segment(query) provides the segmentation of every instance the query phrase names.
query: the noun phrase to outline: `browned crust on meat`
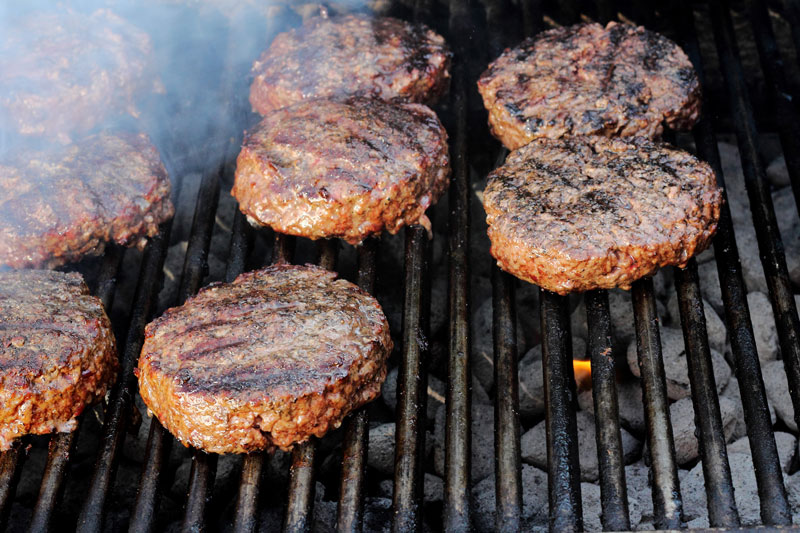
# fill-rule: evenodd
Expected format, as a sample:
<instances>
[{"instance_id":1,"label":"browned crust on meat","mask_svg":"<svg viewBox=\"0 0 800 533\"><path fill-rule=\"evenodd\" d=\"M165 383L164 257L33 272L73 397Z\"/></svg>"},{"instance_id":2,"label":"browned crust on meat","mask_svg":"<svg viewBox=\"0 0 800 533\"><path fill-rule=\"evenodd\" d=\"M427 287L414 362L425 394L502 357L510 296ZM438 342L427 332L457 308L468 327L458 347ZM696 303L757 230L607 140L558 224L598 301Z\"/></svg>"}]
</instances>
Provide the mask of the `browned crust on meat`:
<instances>
[{"instance_id":1,"label":"browned crust on meat","mask_svg":"<svg viewBox=\"0 0 800 533\"><path fill-rule=\"evenodd\" d=\"M9 20L8 30L0 41L0 110L22 135L48 136L67 143L72 132L85 132L100 124L109 116L126 113L136 116L135 100L138 95L156 87L152 70L152 46L148 35L108 10L101 9L87 15L68 9L57 9L56 12L37 12L19 20Z\"/></svg>"},{"instance_id":2,"label":"browned crust on meat","mask_svg":"<svg viewBox=\"0 0 800 533\"><path fill-rule=\"evenodd\" d=\"M308 98L342 98L358 96L401 102L433 103L448 90L450 80L449 67L452 55L442 37L421 24L412 24L389 17L374 18L363 15L348 15L334 18L315 17L306 21L303 26L277 35L270 46L254 64L250 100L254 110L264 115L273 110L287 106Z\"/></svg>"},{"instance_id":3,"label":"browned crust on meat","mask_svg":"<svg viewBox=\"0 0 800 533\"><path fill-rule=\"evenodd\" d=\"M79 274L44 271L12 271L0 273L0 451L8 450L14 439L24 435L73 431L77 425L76 419L86 407L101 399L115 377L118 365L115 342L110 322L99 299L89 295L89 291Z\"/></svg>"},{"instance_id":4,"label":"browned crust on meat","mask_svg":"<svg viewBox=\"0 0 800 533\"><path fill-rule=\"evenodd\" d=\"M277 447L285 450L313 435L320 436L341 423L346 414L377 397L386 374L386 360L392 348L388 323L377 301L346 280L335 280L336 274L314 266L279 265L240 275L233 283L211 285L182 306L170 310L146 327L146 337L137 371L142 399L159 420L183 444L216 453L243 453Z\"/></svg>"},{"instance_id":5,"label":"browned crust on meat","mask_svg":"<svg viewBox=\"0 0 800 533\"><path fill-rule=\"evenodd\" d=\"M684 266L691 257L708 246L717 226L722 198L711 167L687 153L664 144L641 139L608 139L601 137L572 137L557 140L538 139L509 155L504 165L490 174L484 198L492 254L500 267L518 277L559 294L614 287L628 289L631 283L667 265Z\"/></svg>"},{"instance_id":6,"label":"browned crust on meat","mask_svg":"<svg viewBox=\"0 0 800 533\"><path fill-rule=\"evenodd\" d=\"M251 222L271 227L278 232L312 238L342 238L353 244L384 230L395 233L405 224L430 225L424 211L437 200L448 185L450 171L446 132L433 111L419 104L394 105L380 101L355 98L345 102L309 100L272 112L246 137L237 161L237 169L232 193Z\"/></svg>"},{"instance_id":7,"label":"browned crust on meat","mask_svg":"<svg viewBox=\"0 0 800 533\"><path fill-rule=\"evenodd\" d=\"M698 120L701 104L701 91L698 79L689 59L675 43L657 33L639 27L611 22L604 28L598 24L580 24L546 31L505 52L491 64L478 81L478 87L489 115L489 123L493 134L509 149L516 149L536 138L557 138L568 135L634 136L656 138L662 134L664 122L672 129L688 129Z\"/></svg>"},{"instance_id":8,"label":"browned crust on meat","mask_svg":"<svg viewBox=\"0 0 800 533\"><path fill-rule=\"evenodd\" d=\"M170 196L170 182L157 150L144 134L103 134L89 137L79 144L71 145L58 154L31 152L20 154L15 161L0 166L0 264L18 268L44 267L49 268L79 260L85 256L101 254L107 241L129 246L143 246L147 237L157 234L159 224L169 219L174 211Z\"/></svg>"}]
</instances>

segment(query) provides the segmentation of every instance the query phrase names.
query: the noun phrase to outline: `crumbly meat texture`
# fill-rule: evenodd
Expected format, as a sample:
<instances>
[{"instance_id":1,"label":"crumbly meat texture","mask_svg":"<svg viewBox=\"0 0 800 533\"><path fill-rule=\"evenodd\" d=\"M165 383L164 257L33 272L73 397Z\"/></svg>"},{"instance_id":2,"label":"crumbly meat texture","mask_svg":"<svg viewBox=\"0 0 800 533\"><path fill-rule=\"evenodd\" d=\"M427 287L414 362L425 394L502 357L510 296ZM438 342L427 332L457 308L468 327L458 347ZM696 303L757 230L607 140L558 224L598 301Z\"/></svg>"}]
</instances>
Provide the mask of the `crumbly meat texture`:
<instances>
[{"instance_id":1,"label":"crumbly meat texture","mask_svg":"<svg viewBox=\"0 0 800 533\"><path fill-rule=\"evenodd\" d=\"M145 135L103 133L89 138L55 153L27 152L18 155L14 161L0 162L0 264L15 268L52 267L79 260L86 255L102 254L107 242L141 246L158 231L158 225L172 216L174 210L170 197L170 182L157 150Z\"/></svg>"},{"instance_id":2,"label":"crumbly meat texture","mask_svg":"<svg viewBox=\"0 0 800 533\"><path fill-rule=\"evenodd\" d=\"M687 56L675 43L659 34L640 27L612 22L605 27L596 23L582 24L549 30L505 52L489 66L478 81L478 87L489 115L489 122L493 135L512 151L538 137L557 138L570 135L638 136L654 139L662 134L664 122L672 129L688 129L698 120L701 104L701 92L698 78Z\"/></svg>"},{"instance_id":3,"label":"crumbly meat texture","mask_svg":"<svg viewBox=\"0 0 800 533\"><path fill-rule=\"evenodd\" d=\"M687 153L667 145L643 139L609 139L602 137L573 137L555 140L538 139L509 155L505 163L489 175L484 198L492 254L501 268L524 280L560 294L603 288L629 288L634 281L667 265L685 266L689 258L707 248L717 226L722 198L711 167Z\"/></svg>"},{"instance_id":4,"label":"crumbly meat texture","mask_svg":"<svg viewBox=\"0 0 800 533\"><path fill-rule=\"evenodd\" d=\"M286 450L314 435L320 437L330 429L339 426L346 414L377 397L386 374L386 359L393 348L388 323L377 301L346 280L336 280L336 274L315 266L295 266L283 264L243 274L232 283L210 285L180 307L171 309L146 327L146 336L137 371L141 396L151 412L181 443L214 453L244 453L277 447Z\"/></svg>"},{"instance_id":5,"label":"crumbly meat texture","mask_svg":"<svg viewBox=\"0 0 800 533\"><path fill-rule=\"evenodd\" d=\"M115 378L118 366L115 343L111 325L99 299L90 295L80 274L48 271L9 271L0 273L0 452L9 449L15 439L23 435L73 431L76 427L76 419L86 407L102 399Z\"/></svg>"},{"instance_id":6,"label":"crumbly meat texture","mask_svg":"<svg viewBox=\"0 0 800 533\"><path fill-rule=\"evenodd\" d=\"M254 110L264 115L273 110L284 107L308 98L343 98L358 96L401 102L434 103L448 89L450 80L449 67L452 55L443 38L422 24L414 24L388 17L373 18L363 15L349 15L335 18L314 17L305 22L302 26L276 36L271 45L254 64L252 70L254 77L251 88L250 101Z\"/></svg>"},{"instance_id":7,"label":"crumbly meat texture","mask_svg":"<svg viewBox=\"0 0 800 533\"><path fill-rule=\"evenodd\" d=\"M134 102L139 95L160 88L153 74L152 46L148 35L108 10L100 9L88 15L60 7L54 12L36 12L5 26L8 30L0 39L0 120L24 135L46 136L66 143L75 132L85 132L104 122L107 118L122 114L138 115Z\"/></svg>"},{"instance_id":8,"label":"crumbly meat texture","mask_svg":"<svg viewBox=\"0 0 800 533\"><path fill-rule=\"evenodd\" d=\"M419 104L389 104L381 101L357 98L344 102L309 100L272 112L246 137L238 158L233 194L252 223L269 226L278 232L312 238L342 238L354 244L385 229L394 234L404 225L416 224L431 227L424 210L436 202L449 183L450 168L446 132L433 111Z\"/></svg>"}]
</instances>

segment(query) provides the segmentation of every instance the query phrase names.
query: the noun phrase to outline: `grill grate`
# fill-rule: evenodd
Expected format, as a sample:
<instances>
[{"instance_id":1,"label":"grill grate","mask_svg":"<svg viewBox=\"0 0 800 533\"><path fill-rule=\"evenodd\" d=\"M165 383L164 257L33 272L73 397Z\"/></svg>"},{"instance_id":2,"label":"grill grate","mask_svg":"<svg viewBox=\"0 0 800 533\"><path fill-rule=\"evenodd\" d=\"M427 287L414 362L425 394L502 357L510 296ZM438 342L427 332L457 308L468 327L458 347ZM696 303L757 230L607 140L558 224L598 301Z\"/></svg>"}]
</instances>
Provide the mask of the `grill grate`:
<instances>
[{"instance_id":1,"label":"grill grate","mask_svg":"<svg viewBox=\"0 0 800 533\"><path fill-rule=\"evenodd\" d=\"M444 32L455 51L452 88L445 121L450 134L453 175L449 196L447 252L449 299L443 526L446 531L469 531L472 522L471 495L470 242L470 101L474 98L469 60L476 40L486 44L492 57L518 39L516 33L530 35L544 27L542 5L534 0L515 6L501 0L487 0L480 6L452 0ZM425 229L416 226L406 229L402 343L398 390L392 530L422 530L423 479L431 272L431 247ZM800 326L770 192L756 148L758 134L738 52L729 9L724 2L710 2L708 7L742 161L755 226L796 415L800 423ZM725 202L714 247L736 376L739 382L761 506L764 525L791 525L792 519L769 414L730 211ZM546 406L550 529L579 531L583 526L570 323L567 298L539 291ZM713 372L696 262L692 260L685 270L674 270L711 527L735 528L740 526ZM143 341L144 327L155 311L171 229L167 222L144 251L124 344L120 382L112 389L93 477L78 518L79 531L101 532L137 388L133 372ZM515 280L495 267L492 272L495 409L495 464L496 530L513 531L524 529L517 366ZM654 525L659 529L680 528L682 507L653 285L648 278L634 284L632 295L639 363L641 367L654 504ZM604 530L631 529L622 453L608 295L604 290L585 294L592 378ZM751 22L796 198L800 206L800 133L766 5L753 0ZM228 143L224 161L207 160L197 198L176 305L197 292L204 281L221 184L229 181L237 143ZM364 407L345 420L337 524L338 531L363 530L369 415ZM173 438L154 420L151 424L143 470L129 529L138 532L158 530L160 495ZM312 440L293 451L284 531L309 531L312 526L318 441ZM51 529L78 433L53 435L30 530ZM209 528L206 517L215 480L217 456L194 452L182 528L198 532ZM233 525L236 532L256 532L265 465L263 453L244 456ZM30 440L26 438L0 457L0 526L5 527ZM255 232L237 210L230 236L230 250L225 277L229 282L253 263ZM703 66L690 4L682 0L668 15L702 80ZM111 246L101 263L94 293L111 309L124 250ZM715 168L721 184L725 182L711 120L704 117L693 132L697 154ZM358 285L371 293L375 286L379 241L371 238L358 249ZM292 261L295 238L276 236L271 261ZM319 246L319 265L335 269L339 243L324 240ZM419 2L410 17L431 22L445 6ZM560 5L556 18L563 23L578 22L581 10L575 1ZM604 1L588 8L603 22L617 17L616 3ZM635 21L650 24L657 14L639 3L631 9ZM170 168L171 175L181 179L186 169Z\"/></svg>"}]
</instances>

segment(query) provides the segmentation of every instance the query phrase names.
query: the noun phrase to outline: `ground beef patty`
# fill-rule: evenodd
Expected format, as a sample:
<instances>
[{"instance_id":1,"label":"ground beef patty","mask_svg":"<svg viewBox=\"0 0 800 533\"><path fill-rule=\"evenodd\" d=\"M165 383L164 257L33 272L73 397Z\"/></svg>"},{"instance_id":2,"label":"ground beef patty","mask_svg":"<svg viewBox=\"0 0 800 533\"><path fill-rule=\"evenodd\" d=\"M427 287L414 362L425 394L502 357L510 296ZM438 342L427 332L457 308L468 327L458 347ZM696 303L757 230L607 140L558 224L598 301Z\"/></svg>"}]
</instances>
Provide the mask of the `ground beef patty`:
<instances>
[{"instance_id":1,"label":"ground beef patty","mask_svg":"<svg viewBox=\"0 0 800 533\"><path fill-rule=\"evenodd\" d=\"M45 136L67 142L73 132L85 132L100 124L109 117L124 113L136 115L135 100L141 93L161 87L154 81L152 49L148 35L108 10L102 9L88 15L64 8L44 13L39 11L18 19L10 19L0 40L0 118L22 134Z\"/></svg>"},{"instance_id":2,"label":"ground beef patty","mask_svg":"<svg viewBox=\"0 0 800 533\"><path fill-rule=\"evenodd\" d=\"M23 435L73 431L77 425L76 419L86 407L102 398L115 377L118 364L111 325L99 299L89 295L88 289L79 274L48 271L11 271L0 273L0 450L7 451L14 439Z\"/></svg>"},{"instance_id":3,"label":"ground beef patty","mask_svg":"<svg viewBox=\"0 0 800 533\"><path fill-rule=\"evenodd\" d=\"M145 134L105 134L93 136L55 153L26 152L20 154L12 161L0 162L0 264L18 268L43 267L50 268L80 259L85 255L102 253L107 241L128 245L144 246L145 238L157 234L159 224L172 216L173 208L170 198L170 181L157 151Z\"/></svg>"},{"instance_id":4,"label":"ground beef patty","mask_svg":"<svg viewBox=\"0 0 800 533\"><path fill-rule=\"evenodd\" d=\"M561 294L598 288L629 287L632 282L666 265L684 266L690 257L706 248L716 229L722 198L711 168L691 155L668 145L643 139L613 139L581 136L554 140L538 139L509 155L504 165L490 174L484 196L491 250L500 267L520 278Z\"/></svg>"},{"instance_id":5,"label":"ground beef patty","mask_svg":"<svg viewBox=\"0 0 800 533\"><path fill-rule=\"evenodd\" d=\"M356 98L349 101L309 100L272 112L246 137L238 160L233 193L250 222L269 226L279 232L311 238L342 238L354 244L385 229L394 234L405 224L419 224L430 227L425 210L438 199L449 183L449 161L446 132L433 111L419 104L389 104L381 101Z\"/></svg>"},{"instance_id":6,"label":"ground beef patty","mask_svg":"<svg viewBox=\"0 0 800 533\"><path fill-rule=\"evenodd\" d=\"M658 34L639 27L611 22L604 28L598 24L582 24L549 30L505 52L488 67L477 84L488 112L491 131L506 147L513 150L539 137L557 138L568 135L640 136L654 138L661 135L664 123L674 129L690 128L698 118L701 104L700 85L691 63L683 51L673 42Z\"/></svg>"},{"instance_id":7,"label":"ground beef patty","mask_svg":"<svg viewBox=\"0 0 800 533\"><path fill-rule=\"evenodd\" d=\"M412 24L393 18L373 18L362 15L348 15L334 18L317 17L307 20L303 26L278 35L269 48L253 66L254 80L251 87L250 100L254 110L264 115L275 109L287 106L307 98L336 98L359 96L382 99L387 101L433 103L448 89L450 76L448 71L451 54L442 37L421 24Z\"/></svg>"},{"instance_id":8,"label":"ground beef patty","mask_svg":"<svg viewBox=\"0 0 800 533\"><path fill-rule=\"evenodd\" d=\"M388 323L377 301L346 280L336 280L336 274L315 266L295 266L283 264L240 275L233 283L210 285L180 307L171 309L146 327L146 336L137 371L142 399L163 425L183 443L213 453L241 453L278 447L285 450L313 435L320 436L339 425L349 412L377 397L386 374L386 360L392 348Z\"/></svg>"}]
</instances>

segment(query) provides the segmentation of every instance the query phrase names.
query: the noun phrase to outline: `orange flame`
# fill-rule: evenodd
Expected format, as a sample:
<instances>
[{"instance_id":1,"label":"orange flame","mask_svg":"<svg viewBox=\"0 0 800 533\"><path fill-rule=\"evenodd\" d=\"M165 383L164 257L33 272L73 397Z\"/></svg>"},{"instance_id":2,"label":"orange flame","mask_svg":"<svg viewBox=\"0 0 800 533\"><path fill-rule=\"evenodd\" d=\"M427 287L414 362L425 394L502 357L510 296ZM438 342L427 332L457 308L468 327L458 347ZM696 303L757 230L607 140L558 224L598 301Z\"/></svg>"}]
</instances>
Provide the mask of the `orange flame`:
<instances>
[{"instance_id":1,"label":"orange flame","mask_svg":"<svg viewBox=\"0 0 800 533\"><path fill-rule=\"evenodd\" d=\"M592 386L591 379L591 362L588 360L579 360L575 359L573 362L574 374L577 386L579 391L590 390Z\"/></svg>"}]
</instances>

